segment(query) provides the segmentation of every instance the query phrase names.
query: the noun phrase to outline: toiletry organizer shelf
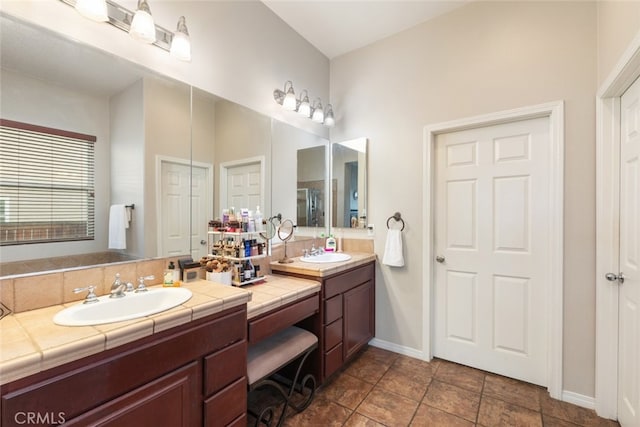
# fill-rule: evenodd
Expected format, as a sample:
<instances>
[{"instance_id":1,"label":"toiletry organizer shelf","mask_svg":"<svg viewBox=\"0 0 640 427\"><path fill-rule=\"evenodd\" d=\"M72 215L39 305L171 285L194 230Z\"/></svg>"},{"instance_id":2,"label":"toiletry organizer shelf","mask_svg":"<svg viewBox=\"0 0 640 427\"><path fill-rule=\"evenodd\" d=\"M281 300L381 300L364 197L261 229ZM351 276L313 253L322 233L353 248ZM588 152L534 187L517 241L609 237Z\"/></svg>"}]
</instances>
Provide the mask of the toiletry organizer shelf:
<instances>
[{"instance_id":1,"label":"toiletry organizer shelf","mask_svg":"<svg viewBox=\"0 0 640 427\"><path fill-rule=\"evenodd\" d=\"M235 286L243 286L266 279L264 276L257 276L257 270L251 262L253 260L262 259L267 256L267 249L265 244L259 243L260 247L256 247L261 253L245 256L238 254L239 256L230 255L228 249L224 250L225 246L222 242L222 248L214 249L219 242L227 241L227 249L231 241L236 252L243 252L243 247L239 245L244 241L249 242L256 240L260 233L258 232L236 232L213 230L208 231L208 232L208 250L210 258L231 263L233 267L231 284ZM250 270L249 277L245 276L245 272L249 271Z\"/></svg>"}]
</instances>

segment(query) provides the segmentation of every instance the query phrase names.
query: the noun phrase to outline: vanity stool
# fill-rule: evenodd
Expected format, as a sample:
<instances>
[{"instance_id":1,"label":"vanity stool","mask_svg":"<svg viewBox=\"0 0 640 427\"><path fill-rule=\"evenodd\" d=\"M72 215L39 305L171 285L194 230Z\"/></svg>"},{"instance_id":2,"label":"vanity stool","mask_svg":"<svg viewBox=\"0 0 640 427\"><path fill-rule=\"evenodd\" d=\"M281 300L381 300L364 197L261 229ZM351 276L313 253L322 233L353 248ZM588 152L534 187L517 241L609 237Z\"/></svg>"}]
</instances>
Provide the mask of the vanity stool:
<instances>
[{"instance_id":1,"label":"vanity stool","mask_svg":"<svg viewBox=\"0 0 640 427\"><path fill-rule=\"evenodd\" d=\"M312 374L307 374L298 385L298 380L304 363L309 355L318 345L318 338L312 333L295 326L291 326L255 344L249 346L247 356L247 375L249 392L265 387L270 387L276 390L284 399L283 408L276 426L281 426L285 419L287 408L289 405L298 412L307 408L315 395L316 381ZM256 427L262 422L270 426L274 417L274 407L270 406L261 410L260 414L253 414L256 418ZM292 381L286 381L290 384L283 383L283 378L273 379L279 371L289 365L295 368L295 375ZM309 394L303 402L297 405L291 402L294 391L298 390L300 394L304 395L306 383L310 389ZM297 362L297 367L292 363Z\"/></svg>"}]
</instances>

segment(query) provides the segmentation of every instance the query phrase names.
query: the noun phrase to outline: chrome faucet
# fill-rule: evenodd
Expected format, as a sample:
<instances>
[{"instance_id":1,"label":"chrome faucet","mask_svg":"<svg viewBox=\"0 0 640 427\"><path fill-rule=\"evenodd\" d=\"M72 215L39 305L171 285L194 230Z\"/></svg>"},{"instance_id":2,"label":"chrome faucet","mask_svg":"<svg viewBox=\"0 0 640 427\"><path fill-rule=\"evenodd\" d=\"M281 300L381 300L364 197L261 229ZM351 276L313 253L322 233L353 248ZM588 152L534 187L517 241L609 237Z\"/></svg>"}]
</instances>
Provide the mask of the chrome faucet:
<instances>
[{"instance_id":1,"label":"chrome faucet","mask_svg":"<svg viewBox=\"0 0 640 427\"><path fill-rule=\"evenodd\" d=\"M126 283L121 281L120 279L120 275L118 272L115 276L115 279L111 287L110 296L110 298L121 298L125 296L125 292L127 288L127 284Z\"/></svg>"},{"instance_id":2,"label":"chrome faucet","mask_svg":"<svg viewBox=\"0 0 640 427\"><path fill-rule=\"evenodd\" d=\"M138 281L139 281L138 287L136 288L135 293L146 292L148 291L144 282L146 280L151 280L155 279L155 275L148 275L150 276L139 277Z\"/></svg>"}]
</instances>

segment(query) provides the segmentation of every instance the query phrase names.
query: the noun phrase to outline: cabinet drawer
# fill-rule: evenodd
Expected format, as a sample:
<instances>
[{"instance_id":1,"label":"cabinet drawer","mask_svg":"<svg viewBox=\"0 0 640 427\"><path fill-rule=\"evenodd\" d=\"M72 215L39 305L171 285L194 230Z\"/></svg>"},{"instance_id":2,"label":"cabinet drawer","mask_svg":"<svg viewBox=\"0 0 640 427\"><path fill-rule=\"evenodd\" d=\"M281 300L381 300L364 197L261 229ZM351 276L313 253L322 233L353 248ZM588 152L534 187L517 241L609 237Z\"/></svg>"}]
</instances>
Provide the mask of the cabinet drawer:
<instances>
[{"instance_id":1,"label":"cabinet drawer","mask_svg":"<svg viewBox=\"0 0 640 427\"><path fill-rule=\"evenodd\" d=\"M336 371L342 366L343 356L343 347L341 343L326 353L324 357L325 359L324 376L327 377L334 373Z\"/></svg>"},{"instance_id":2,"label":"cabinet drawer","mask_svg":"<svg viewBox=\"0 0 640 427\"><path fill-rule=\"evenodd\" d=\"M227 427L246 427L247 425L247 417L246 412L239 417L237 418L227 425Z\"/></svg>"},{"instance_id":3,"label":"cabinet drawer","mask_svg":"<svg viewBox=\"0 0 640 427\"><path fill-rule=\"evenodd\" d=\"M246 341L244 340L227 348L205 357L204 368L204 391L205 397L210 395L220 390L229 384L246 375Z\"/></svg>"},{"instance_id":4,"label":"cabinet drawer","mask_svg":"<svg viewBox=\"0 0 640 427\"><path fill-rule=\"evenodd\" d=\"M315 294L307 298L284 307L277 309L271 313L254 320L249 320L248 333L250 343L255 343L283 329L319 312L319 294Z\"/></svg>"},{"instance_id":5,"label":"cabinet drawer","mask_svg":"<svg viewBox=\"0 0 640 427\"><path fill-rule=\"evenodd\" d=\"M324 324L329 324L333 322L342 316L342 295L337 295L329 299L324 302L324 309L325 315Z\"/></svg>"},{"instance_id":6,"label":"cabinet drawer","mask_svg":"<svg viewBox=\"0 0 640 427\"><path fill-rule=\"evenodd\" d=\"M246 377L243 378L230 385L204 402L204 425L211 427L225 426L232 422L237 418L246 412L246 400L247 386Z\"/></svg>"},{"instance_id":7,"label":"cabinet drawer","mask_svg":"<svg viewBox=\"0 0 640 427\"><path fill-rule=\"evenodd\" d=\"M325 298L329 298L349 290L369 280L372 280L374 276L374 264L372 263L359 267L345 273L338 274L337 276L330 278L325 281Z\"/></svg>"},{"instance_id":8,"label":"cabinet drawer","mask_svg":"<svg viewBox=\"0 0 640 427\"><path fill-rule=\"evenodd\" d=\"M343 333L342 323L342 319L339 319L329 325L325 326L324 342L325 340L325 349L330 349L342 341Z\"/></svg>"}]
</instances>

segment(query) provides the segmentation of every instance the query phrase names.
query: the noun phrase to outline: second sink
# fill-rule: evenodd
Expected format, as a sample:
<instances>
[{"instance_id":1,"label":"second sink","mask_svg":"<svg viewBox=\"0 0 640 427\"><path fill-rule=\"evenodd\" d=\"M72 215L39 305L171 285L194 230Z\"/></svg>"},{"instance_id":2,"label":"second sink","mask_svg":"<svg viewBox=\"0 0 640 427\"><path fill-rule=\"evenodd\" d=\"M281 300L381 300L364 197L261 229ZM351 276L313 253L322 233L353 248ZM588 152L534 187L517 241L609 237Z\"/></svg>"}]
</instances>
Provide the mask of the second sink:
<instances>
[{"instance_id":1,"label":"second sink","mask_svg":"<svg viewBox=\"0 0 640 427\"><path fill-rule=\"evenodd\" d=\"M311 263L326 263L339 262L346 261L351 259L351 255L344 253L326 252L320 255L316 255L305 257L299 257L300 261Z\"/></svg>"},{"instance_id":2,"label":"second sink","mask_svg":"<svg viewBox=\"0 0 640 427\"><path fill-rule=\"evenodd\" d=\"M99 302L88 304L79 303L58 312L53 319L54 323L65 326L78 326L97 325L134 319L158 313L177 306L189 300L193 293L187 288L150 288L147 292L135 293L127 293L125 297L116 299L111 298L107 295L99 297Z\"/></svg>"}]
</instances>

